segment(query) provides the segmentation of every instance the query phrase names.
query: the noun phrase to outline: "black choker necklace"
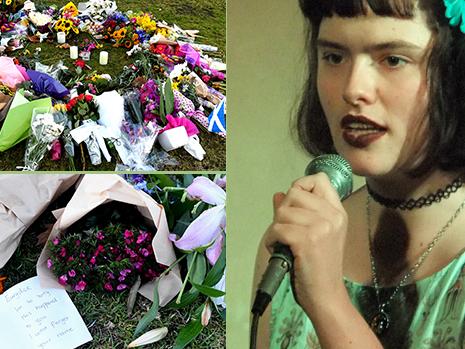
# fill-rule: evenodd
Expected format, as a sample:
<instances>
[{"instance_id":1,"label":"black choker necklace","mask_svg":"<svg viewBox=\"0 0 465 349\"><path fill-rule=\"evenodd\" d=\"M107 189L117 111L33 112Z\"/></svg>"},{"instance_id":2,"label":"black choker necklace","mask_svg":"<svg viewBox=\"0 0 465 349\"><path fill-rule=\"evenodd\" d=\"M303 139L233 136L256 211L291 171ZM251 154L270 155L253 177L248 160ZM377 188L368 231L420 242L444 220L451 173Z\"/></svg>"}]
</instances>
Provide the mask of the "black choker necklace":
<instances>
[{"instance_id":1,"label":"black choker necklace","mask_svg":"<svg viewBox=\"0 0 465 349\"><path fill-rule=\"evenodd\" d=\"M464 183L461 175L451 183L447 185L444 189L438 189L435 193L426 195L416 199L401 200L397 199L386 198L375 192L367 185L367 189L369 194L375 201L381 205L391 209L410 210L423 207L432 205L434 203L439 203L443 199L447 199L450 195L450 194L455 192L462 187Z\"/></svg>"}]
</instances>

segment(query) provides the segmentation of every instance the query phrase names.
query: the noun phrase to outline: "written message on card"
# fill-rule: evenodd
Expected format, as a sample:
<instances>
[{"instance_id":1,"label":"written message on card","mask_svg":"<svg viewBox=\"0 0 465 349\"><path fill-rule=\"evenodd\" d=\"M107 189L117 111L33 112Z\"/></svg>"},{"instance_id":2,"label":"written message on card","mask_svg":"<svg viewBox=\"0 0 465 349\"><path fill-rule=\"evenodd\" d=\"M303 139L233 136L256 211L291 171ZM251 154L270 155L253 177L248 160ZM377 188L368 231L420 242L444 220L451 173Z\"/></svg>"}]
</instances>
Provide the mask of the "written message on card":
<instances>
[{"instance_id":1,"label":"written message on card","mask_svg":"<svg viewBox=\"0 0 465 349\"><path fill-rule=\"evenodd\" d=\"M0 296L0 333L2 340L2 346L12 349L22 349L27 348L36 349L73 349L93 339L79 313L65 290L61 289L44 289L40 287L38 277L33 277L14 286Z\"/></svg>"}]
</instances>

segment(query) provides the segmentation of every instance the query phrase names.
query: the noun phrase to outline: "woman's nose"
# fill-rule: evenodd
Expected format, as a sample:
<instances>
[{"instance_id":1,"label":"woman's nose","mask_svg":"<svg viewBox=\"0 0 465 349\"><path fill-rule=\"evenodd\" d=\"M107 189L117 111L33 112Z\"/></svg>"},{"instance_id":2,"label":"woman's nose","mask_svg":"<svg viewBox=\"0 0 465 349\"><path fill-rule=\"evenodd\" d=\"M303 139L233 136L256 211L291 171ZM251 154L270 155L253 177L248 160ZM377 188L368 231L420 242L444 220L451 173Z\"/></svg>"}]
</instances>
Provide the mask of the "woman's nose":
<instances>
[{"instance_id":1,"label":"woman's nose","mask_svg":"<svg viewBox=\"0 0 465 349\"><path fill-rule=\"evenodd\" d=\"M354 61L346 75L345 84L342 97L347 104L354 106L359 106L365 104L372 104L376 101L377 95L376 76L376 72L370 62L366 60L362 60L358 61Z\"/></svg>"}]
</instances>

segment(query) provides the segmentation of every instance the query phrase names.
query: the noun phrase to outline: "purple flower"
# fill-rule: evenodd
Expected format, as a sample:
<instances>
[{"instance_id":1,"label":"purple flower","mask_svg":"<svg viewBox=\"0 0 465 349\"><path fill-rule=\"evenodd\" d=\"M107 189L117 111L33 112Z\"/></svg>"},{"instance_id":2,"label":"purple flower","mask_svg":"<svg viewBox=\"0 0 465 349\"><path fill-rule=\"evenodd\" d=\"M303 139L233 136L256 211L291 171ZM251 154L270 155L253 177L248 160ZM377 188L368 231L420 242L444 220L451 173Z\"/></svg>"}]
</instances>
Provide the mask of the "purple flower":
<instances>
[{"instance_id":1,"label":"purple flower","mask_svg":"<svg viewBox=\"0 0 465 349\"><path fill-rule=\"evenodd\" d=\"M121 282L122 282L127 278L124 276L120 276L119 278L118 276L118 281Z\"/></svg>"},{"instance_id":2,"label":"purple flower","mask_svg":"<svg viewBox=\"0 0 465 349\"><path fill-rule=\"evenodd\" d=\"M128 286L125 284L120 284L117 286L117 290L120 291L121 291L127 288Z\"/></svg>"},{"instance_id":3,"label":"purple flower","mask_svg":"<svg viewBox=\"0 0 465 349\"><path fill-rule=\"evenodd\" d=\"M115 279L115 277L113 273L112 272L108 272L110 273L107 273L107 278L110 279Z\"/></svg>"},{"instance_id":4,"label":"purple flower","mask_svg":"<svg viewBox=\"0 0 465 349\"><path fill-rule=\"evenodd\" d=\"M105 236L104 235L102 231L98 231L96 235L96 238L99 240L103 240Z\"/></svg>"},{"instance_id":5,"label":"purple flower","mask_svg":"<svg viewBox=\"0 0 465 349\"><path fill-rule=\"evenodd\" d=\"M80 292L85 290L86 286L87 285L85 281L81 280L81 282L80 280L74 288L76 292L77 291Z\"/></svg>"},{"instance_id":6,"label":"purple flower","mask_svg":"<svg viewBox=\"0 0 465 349\"><path fill-rule=\"evenodd\" d=\"M50 269L52 268L53 264L52 260L50 259L48 259L47 262L47 268Z\"/></svg>"},{"instance_id":7,"label":"purple flower","mask_svg":"<svg viewBox=\"0 0 465 349\"><path fill-rule=\"evenodd\" d=\"M120 275L121 275L125 277L133 271L130 269L124 269L120 271Z\"/></svg>"},{"instance_id":8,"label":"purple flower","mask_svg":"<svg viewBox=\"0 0 465 349\"><path fill-rule=\"evenodd\" d=\"M136 244L140 244L146 240L148 236L148 233L144 231L140 231L140 233L138 237L136 242L138 243Z\"/></svg>"},{"instance_id":9,"label":"purple flower","mask_svg":"<svg viewBox=\"0 0 465 349\"><path fill-rule=\"evenodd\" d=\"M73 270L68 271L68 275L71 277L77 276L76 275L76 274L75 270L71 269Z\"/></svg>"},{"instance_id":10,"label":"purple flower","mask_svg":"<svg viewBox=\"0 0 465 349\"><path fill-rule=\"evenodd\" d=\"M58 278L58 282L62 285L64 286L68 284L67 283L68 278L66 274L63 275Z\"/></svg>"},{"instance_id":11,"label":"purple flower","mask_svg":"<svg viewBox=\"0 0 465 349\"><path fill-rule=\"evenodd\" d=\"M150 254L150 253L146 248L142 248L140 251L140 252L144 257L148 257Z\"/></svg>"},{"instance_id":12,"label":"purple flower","mask_svg":"<svg viewBox=\"0 0 465 349\"><path fill-rule=\"evenodd\" d=\"M143 264L142 262L136 262L135 261L134 266L136 270L140 270L142 268Z\"/></svg>"},{"instance_id":13,"label":"purple flower","mask_svg":"<svg viewBox=\"0 0 465 349\"><path fill-rule=\"evenodd\" d=\"M218 257L221 253L222 247L222 241L216 242L222 237L222 233L226 230L226 192L216 184L206 177L201 176L195 178L192 184L186 190L190 197L198 199L215 206L204 211L187 228L182 237L176 240L177 236L171 233L169 239L174 242L175 246L184 251L192 251L199 248L209 246L206 253L209 261L212 265L215 264Z\"/></svg>"}]
</instances>

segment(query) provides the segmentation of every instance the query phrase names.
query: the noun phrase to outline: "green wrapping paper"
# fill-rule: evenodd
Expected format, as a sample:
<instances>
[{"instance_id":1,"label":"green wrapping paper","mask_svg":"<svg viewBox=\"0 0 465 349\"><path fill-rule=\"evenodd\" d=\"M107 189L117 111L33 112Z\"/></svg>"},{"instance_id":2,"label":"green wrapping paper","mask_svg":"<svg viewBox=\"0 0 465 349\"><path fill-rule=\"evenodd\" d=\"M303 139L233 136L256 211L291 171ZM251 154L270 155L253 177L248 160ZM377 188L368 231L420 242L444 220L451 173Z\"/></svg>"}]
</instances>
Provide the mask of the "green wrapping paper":
<instances>
[{"instance_id":1,"label":"green wrapping paper","mask_svg":"<svg viewBox=\"0 0 465 349\"><path fill-rule=\"evenodd\" d=\"M32 114L34 109L44 107L49 109L52 105L51 98L47 98L30 101L24 97L24 90L20 89L16 93L2 127L0 131L0 151L4 151L14 146L28 137L30 132Z\"/></svg>"}]
</instances>

